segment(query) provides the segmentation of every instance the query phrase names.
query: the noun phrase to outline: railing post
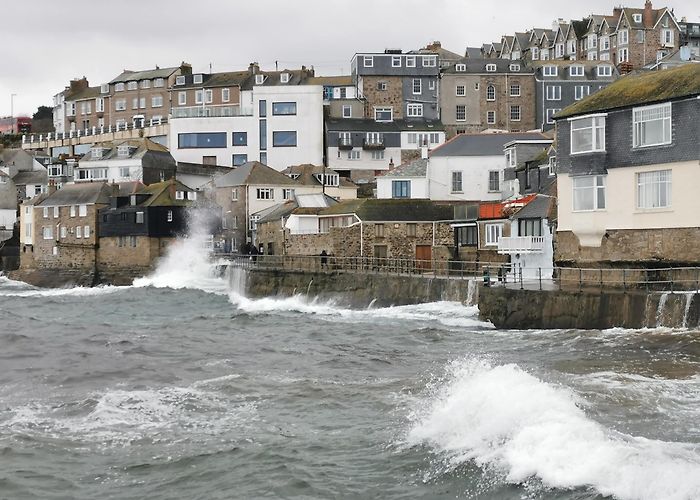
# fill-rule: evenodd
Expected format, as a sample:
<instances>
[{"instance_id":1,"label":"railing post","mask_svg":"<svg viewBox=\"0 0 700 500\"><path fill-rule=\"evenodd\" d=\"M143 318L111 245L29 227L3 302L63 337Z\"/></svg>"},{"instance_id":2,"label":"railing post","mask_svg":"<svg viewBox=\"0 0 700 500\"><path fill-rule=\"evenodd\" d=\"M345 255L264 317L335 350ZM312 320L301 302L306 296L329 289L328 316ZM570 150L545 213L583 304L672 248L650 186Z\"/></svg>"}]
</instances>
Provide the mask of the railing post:
<instances>
[{"instance_id":1,"label":"railing post","mask_svg":"<svg viewBox=\"0 0 700 500\"><path fill-rule=\"evenodd\" d=\"M523 282L522 269L522 265L520 264L518 264L519 268L519 276L520 284L520 288L522 291L524 287Z\"/></svg>"},{"instance_id":2,"label":"railing post","mask_svg":"<svg viewBox=\"0 0 700 500\"><path fill-rule=\"evenodd\" d=\"M627 289L626 284L626 271L623 267L622 273L623 279L623 289L626 294Z\"/></svg>"},{"instance_id":3,"label":"railing post","mask_svg":"<svg viewBox=\"0 0 700 500\"><path fill-rule=\"evenodd\" d=\"M600 289L602 292L603 286L603 270L601 267L600 272Z\"/></svg>"},{"instance_id":4,"label":"railing post","mask_svg":"<svg viewBox=\"0 0 700 500\"><path fill-rule=\"evenodd\" d=\"M538 267L539 283L539 289L541 292L542 288L542 268L540 267Z\"/></svg>"},{"instance_id":5,"label":"railing post","mask_svg":"<svg viewBox=\"0 0 700 500\"><path fill-rule=\"evenodd\" d=\"M579 291L583 290L582 289L582 268L579 268Z\"/></svg>"}]
</instances>

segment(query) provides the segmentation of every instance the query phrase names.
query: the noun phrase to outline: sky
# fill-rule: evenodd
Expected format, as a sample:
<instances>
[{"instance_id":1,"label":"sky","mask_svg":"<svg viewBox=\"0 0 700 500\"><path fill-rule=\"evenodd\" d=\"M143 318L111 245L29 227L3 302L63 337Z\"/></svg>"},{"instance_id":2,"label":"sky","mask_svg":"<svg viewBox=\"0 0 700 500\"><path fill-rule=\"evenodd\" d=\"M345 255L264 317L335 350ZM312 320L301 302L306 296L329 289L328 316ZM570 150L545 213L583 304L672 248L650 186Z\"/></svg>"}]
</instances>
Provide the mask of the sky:
<instances>
[{"instance_id":1,"label":"sky","mask_svg":"<svg viewBox=\"0 0 700 500\"><path fill-rule=\"evenodd\" d=\"M193 72L244 70L252 60L259 62L263 70L274 70L276 60L280 69L313 66L317 75L349 74L351 57L357 52L380 52L387 48L418 49L437 39L444 48L463 55L466 47L499 40L502 35L537 27L548 28L557 19L580 19L592 13L609 15L620 0L586 0L582 2L564 2L556 0L355 0L342 2L327 0L195 0L121 0L115 3L102 0L24 0L20 2L3 1L0 13L0 44L3 63L0 73L0 116L10 116L12 104L15 116L33 114L40 105L52 106L52 96L61 91L73 78L86 76L92 87L110 81L125 69L138 70L178 66L183 60L193 65ZM673 7L678 20L685 15L689 21L700 22L700 8L694 0L671 0L654 4L654 8ZM623 3L630 7L643 8L644 0Z\"/></svg>"}]
</instances>

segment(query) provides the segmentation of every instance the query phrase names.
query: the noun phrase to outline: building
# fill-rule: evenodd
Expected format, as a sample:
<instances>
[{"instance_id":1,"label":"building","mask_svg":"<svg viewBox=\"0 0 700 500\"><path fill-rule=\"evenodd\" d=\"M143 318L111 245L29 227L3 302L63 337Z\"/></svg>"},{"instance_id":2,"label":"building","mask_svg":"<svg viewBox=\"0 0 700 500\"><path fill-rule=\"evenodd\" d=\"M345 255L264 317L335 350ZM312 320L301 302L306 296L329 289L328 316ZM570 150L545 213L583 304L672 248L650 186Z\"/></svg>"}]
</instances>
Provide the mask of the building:
<instances>
[{"instance_id":1,"label":"building","mask_svg":"<svg viewBox=\"0 0 700 500\"><path fill-rule=\"evenodd\" d=\"M660 267L676 265L699 265L700 228L697 215L700 211L700 200L697 195L700 132L697 118L700 112L700 64L688 64L673 69L630 75L620 79L601 91L567 108L557 115L557 160L558 214L556 262L561 265L640 267Z\"/></svg>"},{"instance_id":2,"label":"building","mask_svg":"<svg viewBox=\"0 0 700 500\"><path fill-rule=\"evenodd\" d=\"M678 24L680 29L680 45L688 47L691 55L696 57L700 57L700 22L688 22L684 16Z\"/></svg>"},{"instance_id":3,"label":"building","mask_svg":"<svg viewBox=\"0 0 700 500\"><path fill-rule=\"evenodd\" d=\"M353 83L353 79L351 75L345 76L324 76L312 77L307 79L307 84L312 85L323 85L323 93L324 116L332 118L362 118L364 115L364 103L357 96L357 89Z\"/></svg>"},{"instance_id":4,"label":"building","mask_svg":"<svg viewBox=\"0 0 700 500\"><path fill-rule=\"evenodd\" d=\"M250 161L259 161L280 171L291 165L306 163L319 164L323 163L323 85L310 85L307 80L313 76L313 70L303 67L299 70L263 71L253 62L247 71L206 75L196 74L181 78L173 90L173 104L170 122L169 149L177 162L214 164L224 166L238 166Z\"/></svg>"},{"instance_id":5,"label":"building","mask_svg":"<svg viewBox=\"0 0 700 500\"><path fill-rule=\"evenodd\" d=\"M403 164L376 178L377 188L376 198L380 199L402 199L406 198L415 199L428 199L429 195L427 174L428 158L419 158Z\"/></svg>"},{"instance_id":6,"label":"building","mask_svg":"<svg viewBox=\"0 0 700 500\"><path fill-rule=\"evenodd\" d=\"M342 177L332 169L317 165L306 164L291 166L281 172L288 176L306 189L310 188L313 191L319 191L328 196L336 200L345 200L357 198L357 186L346 178Z\"/></svg>"},{"instance_id":7,"label":"building","mask_svg":"<svg viewBox=\"0 0 700 500\"><path fill-rule=\"evenodd\" d=\"M79 183L86 182L105 181L113 183L137 181L147 184L157 183L175 176L176 166L174 159L165 147L148 139L130 140L106 142L93 144L89 150L80 160L73 170L74 181Z\"/></svg>"},{"instance_id":8,"label":"building","mask_svg":"<svg viewBox=\"0 0 700 500\"><path fill-rule=\"evenodd\" d=\"M17 210L18 206L17 191L11 177L0 170L0 244L12 237L14 226L17 221Z\"/></svg>"},{"instance_id":9,"label":"building","mask_svg":"<svg viewBox=\"0 0 700 500\"><path fill-rule=\"evenodd\" d=\"M31 198L47 190L48 182L48 177L46 165L49 161L48 157L38 152L34 154L20 149L5 149L0 152L0 171L12 179L17 191L17 200L25 200Z\"/></svg>"},{"instance_id":10,"label":"building","mask_svg":"<svg viewBox=\"0 0 700 500\"><path fill-rule=\"evenodd\" d=\"M527 141L546 147L553 141L540 133L467 134L460 134L432 152L429 157L427 173L430 199L440 201L495 201L500 200L505 167L511 166L504 158L505 145L514 141ZM507 160L514 163L514 158Z\"/></svg>"}]
</instances>

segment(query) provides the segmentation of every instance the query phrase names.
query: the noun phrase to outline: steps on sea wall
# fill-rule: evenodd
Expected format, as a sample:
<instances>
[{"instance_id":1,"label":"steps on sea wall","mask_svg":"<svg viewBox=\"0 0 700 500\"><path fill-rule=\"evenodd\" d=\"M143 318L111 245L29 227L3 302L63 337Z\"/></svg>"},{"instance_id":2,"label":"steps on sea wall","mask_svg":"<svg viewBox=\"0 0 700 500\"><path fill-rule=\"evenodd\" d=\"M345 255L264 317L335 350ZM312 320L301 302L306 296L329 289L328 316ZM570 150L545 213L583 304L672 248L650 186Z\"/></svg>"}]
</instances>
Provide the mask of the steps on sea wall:
<instances>
[{"instance_id":1,"label":"steps on sea wall","mask_svg":"<svg viewBox=\"0 0 700 500\"><path fill-rule=\"evenodd\" d=\"M614 327L631 328L652 328L656 327L691 328L700 327L700 294L696 292L657 292L610 290L599 291L523 290L500 287L481 288L479 295L480 319L491 321L497 328L514 329L605 329Z\"/></svg>"}]
</instances>

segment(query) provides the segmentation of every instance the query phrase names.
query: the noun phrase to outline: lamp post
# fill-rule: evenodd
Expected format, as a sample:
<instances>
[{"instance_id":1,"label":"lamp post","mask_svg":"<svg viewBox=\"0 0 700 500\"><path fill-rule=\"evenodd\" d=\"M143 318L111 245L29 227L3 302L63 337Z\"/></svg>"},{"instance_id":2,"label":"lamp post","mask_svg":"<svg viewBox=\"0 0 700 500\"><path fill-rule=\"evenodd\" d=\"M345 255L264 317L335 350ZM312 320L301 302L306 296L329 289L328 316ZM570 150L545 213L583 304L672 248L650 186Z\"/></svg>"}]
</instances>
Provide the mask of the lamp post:
<instances>
[{"instance_id":1,"label":"lamp post","mask_svg":"<svg viewBox=\"0 0 700 500\"><path fill-rule=\"evenodd\" d=\"M14 134L14 97L18 94L12 93L11 96L11 134Z\"/></svg>"}]
</instances>

